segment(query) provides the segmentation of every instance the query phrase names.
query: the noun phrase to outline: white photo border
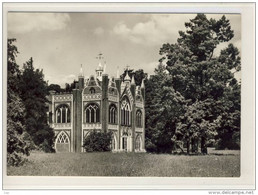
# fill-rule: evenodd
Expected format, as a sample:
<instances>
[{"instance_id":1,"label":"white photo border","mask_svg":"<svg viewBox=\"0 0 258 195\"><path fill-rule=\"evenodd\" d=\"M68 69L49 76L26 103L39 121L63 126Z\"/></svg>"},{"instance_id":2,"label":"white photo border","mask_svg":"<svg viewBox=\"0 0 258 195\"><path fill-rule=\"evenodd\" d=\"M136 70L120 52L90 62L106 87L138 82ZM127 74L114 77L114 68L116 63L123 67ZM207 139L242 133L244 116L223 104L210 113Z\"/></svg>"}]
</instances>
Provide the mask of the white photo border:
<instances>
[{"instance_id":1,"label":"white photo border","mask_svg":"<svg viewBox=\"0 0 258 195\"><path fill-rule=\"evenodd\" d=\"M2 20L3 36L2 42L3 54L2 58L3 64L2 74L3 110L2 126L3 134L2 136L3 144L2 152L3 158L2 164L3 168L3 189L7 190L10 189L255 189L255 4L253 3L3 3L3 16ZM18 177L6 175L6 132L7 88L7 58L7 12L96 12L143 13L143 12L154 13L214 13L229 14L227 13L241 14L242 25L241 42L241 58L242 62L241 77L241 165L241 176L238 178L226 178L204 177L200 178L194 177L59 177L51 176L45 177L20 176Z\"/></svg>"}]
</instances>

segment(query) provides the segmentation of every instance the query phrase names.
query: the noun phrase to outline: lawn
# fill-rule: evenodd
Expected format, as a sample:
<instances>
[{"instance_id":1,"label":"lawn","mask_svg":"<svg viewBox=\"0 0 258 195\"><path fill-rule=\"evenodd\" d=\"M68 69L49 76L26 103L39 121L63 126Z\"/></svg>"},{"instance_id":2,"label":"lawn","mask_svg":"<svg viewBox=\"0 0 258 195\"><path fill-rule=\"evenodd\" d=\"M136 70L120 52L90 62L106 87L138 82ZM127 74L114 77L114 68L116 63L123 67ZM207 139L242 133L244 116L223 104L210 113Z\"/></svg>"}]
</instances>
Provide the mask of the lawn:
<instances>
[{"instance_id":1,"label":"lawn","mask_svg":"<svg viewBox=\"0 0 258 195\"><path fill-rule=\"evenodd\" d=\"M54 153L50 154L42 153L33 153L27 158L30 160L20 167L7 167L7 175L38 176L144 176L151 177L149 176L168 177L240 177L240 157L239 152L235 154L225 153L227 154L214 155L216 154L208 155L193 156L181 155L158 154L138 153L110 153Z\"/></svg>"}]
</instances>

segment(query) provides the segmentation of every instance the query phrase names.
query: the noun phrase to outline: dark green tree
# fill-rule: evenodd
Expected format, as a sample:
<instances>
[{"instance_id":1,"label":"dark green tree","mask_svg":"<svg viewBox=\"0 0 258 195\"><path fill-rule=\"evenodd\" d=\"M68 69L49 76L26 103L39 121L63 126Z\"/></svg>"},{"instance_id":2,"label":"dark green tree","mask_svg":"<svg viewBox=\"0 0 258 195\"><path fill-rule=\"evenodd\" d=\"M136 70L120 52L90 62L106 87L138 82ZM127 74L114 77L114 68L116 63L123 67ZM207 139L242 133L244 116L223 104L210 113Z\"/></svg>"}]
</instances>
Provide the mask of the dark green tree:
<instances>
[{"instance_id":1,"label":"dark green tree","mask_svg":"<svg viewBox=\"0 0 258 195\"><path fill-rule=\"evenodd\" d=\"M217 139L223 140L221 137L228 137L218 131L224 132L226 117L222 117L223 113L236 113L233 121L236 126L238 120L236 116L240 109L234 106L234 101L240 102L240 85L234 77L234 73L240 70L240 62L239 51L230 43L226 49L221 51L220 56L214 56L214 51L220 43L229 41L233 38L234 34L230 26L229 20L224 16L219 20L209 19L203 14L197 14L197 16L189 22L185 23L186 31L180 31L177 43L173 44L164 44L160 51L162 56L161 61L165 59L167 64L166 68L172 77L172 85L176 92L180 93L185 99L187 103L185 113L181 118L181 122L177 125L176 134L183 135L183 141L189 146L190 140L193 145L197 144L193 141L198 137L201 144L202 152L205 153L207 145L216 135L215 130L218 134ZM237 141L240 133L239 128L234 128L234 132L238 129L238 133L233 133ZM239 95L234 100L230 100L231 94ZM199 111L194 113L194 110Z\"/></svg>"},{"instance_id":2,"label":"dark green tree","mask_svg":"<svg viewBox=\"0 0 258 195\"><path fill-rule=\"evenodd\" d=\"M184 106L185 102L184 98L181 94L177 92L171 87L172 77L168 74L166 69L164 65L160 63L158 67L155 71L155 75L146 80L146 98L145 102L146 124L146 147L147 151L152 152L168 152L170 153L175 146L175 143L171 142L171 139L175 133L176 125L179 120L178 116L180 116L184 111Z\"/></svg>"},{"instance_id":3,"label":"dark green tree","mask_svg":"<svg viewBox=\"0 0 258 195\"><path fill-rule=\"evenodd\" d=\"M54 84L50 84L47 88L47 90L48 92L52 90L56 91L57 93L64 92L65 92L65 89L63 89L59 86L61 85Z\"/></svg>"},{"instance_id":4,"label":"dark green tree","mask_svg":"<svg viewBox=\"0 0 258 195\"><path fill-rule=\"evenodd\" d=\"M99 132L94 130L85 138L83 146L86 151L89 152L100 152L111 151L111 141L112 133L110 132Z\"/></svg>"},{"instance_id":5,"label":"dark green tree","mask_svg":"<svg viewBox=\"0 0 258 195\"><path fill-rule=\"evenodd\" d=\"M72 92L72 89L70 84L66 83L65 86L65 92Z\"/></svg>"},{"instance_id":6,"label":"dark green tree","mask_svg":"<svg viewBox=\"0 0 258 195\"><path fill-rule=\"evenodd\" d=\"M48 152L52 152L53 150L54 134L53 129L48 126L47 121L47 103L48 101L46 97L48 93L47 84L44 79L43 71L38 69L34 69L33 62L33 58L29 58L31 59L24 64L20 82L19 83L19 87L21 91L21 97L24 103L26 112L26 119L25 123L27 131L31 137L36 147L44 151Z\"/></svg>"},{"instance_id":7,"label":"dark green tree","mask_svg":"<svg viewBox=\"0 0 258 195\"><path fill-rule=\"evenodd\" d=\"M8 52L7 56L8 60L7 65L8 72L7 83L7 164L9 165L18 166L22 164L26 161L25 155L29 155L29 149L30 151L29 144L25 138L27 137L25 127L24 125L25 111L24 105L20 97L20 93L18 87L20 71L15 59L18 52L17 47L12 43L16 41L15 39L8 39Z\"/></svg>"}]
</instances>

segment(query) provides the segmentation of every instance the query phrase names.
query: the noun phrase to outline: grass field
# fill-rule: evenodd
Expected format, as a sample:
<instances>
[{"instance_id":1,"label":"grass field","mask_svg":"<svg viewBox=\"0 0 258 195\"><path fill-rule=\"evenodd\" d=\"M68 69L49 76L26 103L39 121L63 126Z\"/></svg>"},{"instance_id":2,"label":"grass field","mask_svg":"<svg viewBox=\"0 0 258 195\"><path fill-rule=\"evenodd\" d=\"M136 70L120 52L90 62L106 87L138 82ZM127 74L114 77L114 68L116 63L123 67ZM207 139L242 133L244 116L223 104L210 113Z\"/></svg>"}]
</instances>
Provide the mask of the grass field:
<instances>
[{"instance_id":1,"label":"grass field","mask_svg":"<svg viewBox=\"0 0 258 195\"><path fill-rule=\"evenodd\" d=\"M152 176L175 177L240 177L240 157L239 152L235 154L227 153L223 155L215 155L193 156L179 155L159 154L137 153L55 153L51 154L41 153L33 153L28 157L29 161L25 163L22 167L7 167L7 175L38 176Z\"/></svg>"}]
</instances>

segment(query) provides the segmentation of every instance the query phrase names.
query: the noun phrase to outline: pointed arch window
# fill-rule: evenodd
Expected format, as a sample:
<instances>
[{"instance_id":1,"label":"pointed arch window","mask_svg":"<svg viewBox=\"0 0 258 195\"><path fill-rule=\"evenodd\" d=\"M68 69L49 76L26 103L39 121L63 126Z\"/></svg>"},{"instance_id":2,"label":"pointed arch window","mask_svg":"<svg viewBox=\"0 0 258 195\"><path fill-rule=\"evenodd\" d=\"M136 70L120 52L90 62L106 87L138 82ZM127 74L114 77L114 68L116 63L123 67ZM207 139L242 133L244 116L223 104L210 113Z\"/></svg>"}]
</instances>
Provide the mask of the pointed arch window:
<instances>
[{"instance_id":1,"label":"pointed arch window","mask_svg":"<svg viewBox=\"0 0 258 195\"><path fill-rule=\"evenodd\" d=\"M70 109L68 105L63 104L57 107L55 112L56 118L56 123L70 123Z\"/></svg>"},{"instance_id":2,"label":"pointed arch window","mask_svg":"<svg viewBox=\"0 0 258 195\"><path fill-rule=\"evenodd\" d=\"M112 124L117 124L117 109L115 105L113 104L112 103L109 107L109 123Z\"/></svg>"},{"instance_id":3,"label":"pointed arch window","mask_svg":"<svg viewBox=\"0 0 258 195\"><path fill-rule=\"evenodd\" d=\"M141 110L137 110L136 115L136 127L142 127L142 114Z\"/></svg>"},{"instance_id":4,"label":"pointed arch window","mask_svg":"<svg viewBox=\"0 0 258 195\"><path fill-rule=\"evenodd\" d=\"M69 152L70 150L70 143L69 136L63 131L59 133L57 139L56 137L55 146L56 152Z\"/></svg>"},{"instance_id":5,"label":"pointed arch window","mask_svg":"<svg viewBox=\"0 0 258 195\"><path fill-rule=\"evenodd\" d=\"M57 143L63 144L62 143L64 144L69 143L69 139L67 135L65 134L67 133L61 132L58 137L57 139Z\"/></svg>"},{"instance_id":6,"label":"pointed arch window","mask_svg":"<svg viewBox=\"0 0 258 195\"><path fill-rule=\"evenodd\" d=\"M123 101L122 99L121 108L121 125L126 126L131 126L131 108L129 102L127 98L126 97Z\"/></svg>"},{"instance_id":7,"label":"pointed arch window","mask_svg":"<svg viewBox=\"0 0 258 195\"><path fill-rule=\"evenodd\" d=\"M100 122L100 110L98 105L96 104L91 104L87 105L87 106L85 110L86 122L87 123L95 123Z\"/></svg>"}]
</instances>

